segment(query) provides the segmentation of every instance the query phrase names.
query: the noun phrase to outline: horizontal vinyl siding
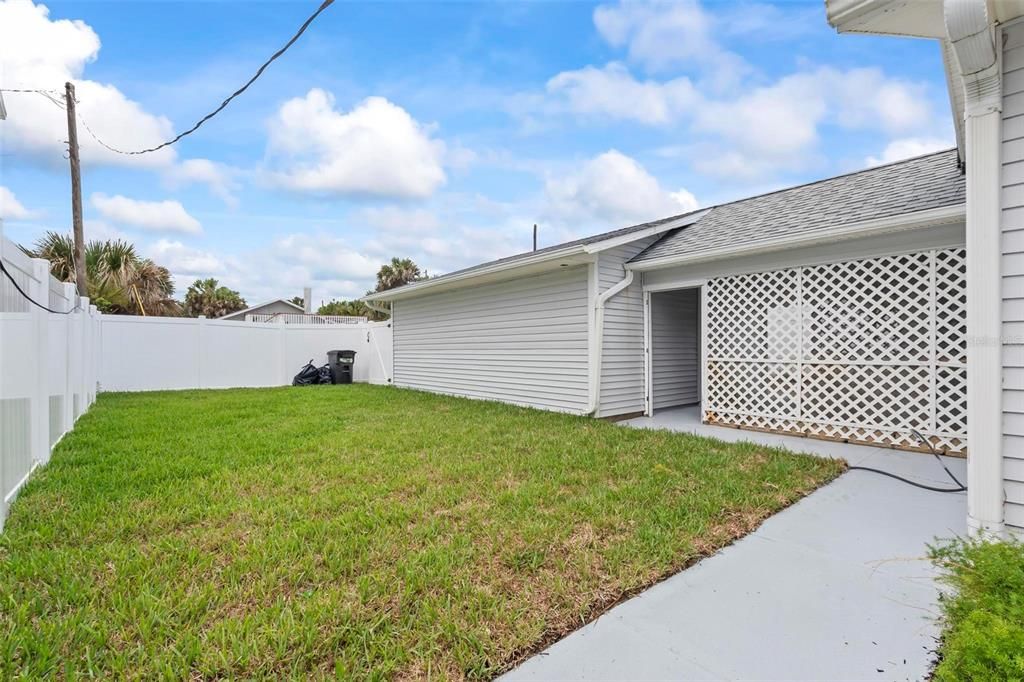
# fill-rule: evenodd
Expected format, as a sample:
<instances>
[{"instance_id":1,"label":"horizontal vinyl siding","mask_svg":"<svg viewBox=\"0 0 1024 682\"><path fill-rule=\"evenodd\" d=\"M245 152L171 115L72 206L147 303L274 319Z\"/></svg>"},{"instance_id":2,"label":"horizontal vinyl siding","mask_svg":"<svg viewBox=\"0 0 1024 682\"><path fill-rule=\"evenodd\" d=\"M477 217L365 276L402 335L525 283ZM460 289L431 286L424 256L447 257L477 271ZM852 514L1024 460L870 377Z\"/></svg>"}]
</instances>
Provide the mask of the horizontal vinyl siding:
<instances>
[{"instance_id":1,"label":"horizontal vinyl siding","mask_svg":"<svg viewBox=\"0 0 1024 682\"><path fill-rule=\"evenodd\" d=\"M693 404L699 402L699 301L697 288L678 291L658 292L651 295L652 392L655 410L681 405Z\"/></svg>"},{"instance_id":2,"label":"horizontal vinyl siding","mask_svg":"<svg viewBox=\"0 0 1024 682\"><path fill-rule=\"evenodd\" d=\"M1005 518L1007 524L1020 532L1024 532L1024 25L1018 24L1004 28L1004 78L1001 204L1002 255L1003 373L1003 423L1004 487L1006 495Z\"/></svg>"},{"instance_id":3,"label":"horizontal vinyl siding","mask_svg":"<svg viewBox=\"0 0 1024 682\"><path fill-rule=\"evenodd\" d=\"M644 378L644 337L643 290L639 273L633 283L605 304L599 416L614 416L645 411ZM598 289L601 293L625 278L624 264L659 238L650 237L602 252L598 261Z\"/></svg>"},{"instance_id":4,"label":"horizontal vinyl siding","mask_svg":"<svg viewBox=\"0 0 1024 682\"><path fill-rule=\"evenodd\" d=\"M394 385L475 398L491 399L557 411L582 412L588 403L588 274L585 266L503 282L428 295L394 303Z\"/></svg>"}]
</instances>

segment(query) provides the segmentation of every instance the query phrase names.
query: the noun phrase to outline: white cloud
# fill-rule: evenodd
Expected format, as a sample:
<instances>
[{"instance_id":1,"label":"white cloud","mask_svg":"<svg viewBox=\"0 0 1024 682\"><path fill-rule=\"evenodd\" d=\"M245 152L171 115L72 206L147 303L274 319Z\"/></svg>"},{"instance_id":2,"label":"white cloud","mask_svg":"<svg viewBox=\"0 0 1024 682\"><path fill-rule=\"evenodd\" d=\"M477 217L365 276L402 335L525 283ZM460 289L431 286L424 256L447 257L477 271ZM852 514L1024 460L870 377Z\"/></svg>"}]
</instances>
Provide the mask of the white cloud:
<instances>
[{"instance_id":1,"label":"white cloud","mask_svg":"<svg viewBox=\"0 0 1024 682\"><path fill-rule=\"evenodd\" d=\"M650 2L621 0L617 5L602 5L594 10L593 20L598 32L611 46L627 49L630 60L653 70L659 70L675 66L688 67L697 66L710 73L719 86L728 86L749 68L739 56L723 48L714 38L714 18L705 11L697 0L657 0Z\"/></svg>"},{"instance_id":2,"label":"white cloud","mask_svg":"<svg viewBox=\"0 0 1024 682\"><path fill-rule=\"evenodd\" d=\"M168 187L174 189L198 183L204 184L209 188L210 192L232 207L237 207L238 200L234 193L239 190L240 186L236 179L238 171L223 164L206 159L187 159L164 172L164 180Z\"/></svg>"},{"instance_id":3,"label":"white cloud","mask_svg":"<svg viewBox=\"0 0 1024 682\"><path fill-rule=\"evenodd\" d=\"M13 192L4 186L0 186L0 218L11 220L20 220L29 218L34 214L20 203Z\"/></svg>"},{"instance_id":4,"label":"white cloud","mask_svg":"<svg viewBox=\"0 0 1024 682\"><path fill-rule=\"evenodd\" d=\"M273 168L268 177L276 184L295 191L344 195L368 195L421 198L429 196L447 180L442 164L445 154L444 143L431 137L431 130L414 119L402 108L381 97L368 97L347 113L335 109L333 96L320 89L311 89L305 97L292 99L284 103L269 124L268 158Z\"/></svg>"},{"instance_id":5,"label":"white cloud","mask_svg":"<svg viewBox=\"0 0 1024 682\"><path fill-rule=\"evenodd\" d=\"M82 78L86 65L98 58L100 39L93 29L82 21L50 20L48 8L25 0L9 0L0 4L0 45L4 45L0 62L0 70L4 75L4 86L10 88L34 88L47 85L62 90L54 96L63 99L63 82L75 82L79 113L85 124L80 126L79 140L83 164L129 165L137 167L164 167L174 162L175 153L173 149L137 156L116 155L95 142L85 125L108 144L121 149L136 149L162 142L173 132L171 124L166 118L149 113L113 86ZM5 143L14 149L57 163L63 162L66 136L66 113L52 102L37 94L16 94L7 98L8 118L2 129Z\"/></svg>"},{"instance_id":6,"label":"white cloud","mask_svg":"<svg viewBox=\"0 0 1024 682\"><path fill-rule=\"evenodd\" d=\"M545 189L550 214L565 221L582 220L599 221L610 229L623 223L647 221L697 209L698 203L691 193L685 190L674 192L667 191L635 160L615 150L610 150L588 161L576 172L563 177L548 179Z\"/></svg>"},{"instance_id":7,"label":"white cloud","mask_svg":"<svg viewBox=\"0 0 1024 682\"><path fill-rule=\"evenodd\" d=\"M228 268L224 260L212 253L187 246L179 241L162 239L143 249L144 255L160 265L167 268L176 276L207 277L223 277Z\"/></svg>"},{"instance_id":8,"label":"white cloud","mask_svg":"<svg viewBox=\"0 0 1024 682\"><path fill-rule=\"evenodd\" d=\"M289 235L276 241L273 250L276 258L283 263L304 268L309 272L311 279L343 280L363 279L375 275L380 266L379 262L353 250L352 245L349 240L326 234L310 234L298 233Z\"/></svg>"},{"instance_id":9,"label":"white cloud","mask_svg":"<svg viewBox=\"0 0 1024 682\"><path fill-rule=\"evenodd\" d=\"M110 196L100 193L94 193L91 197L92 204L103 217L114 222L148 231L161 232L173 232L189 234L202 234L202 227L200 222L190 215L179 201L146 201L131 199L120 195Z\"/></svg>"},{"instance_id":10,"label":"white cloud","mask_svg":"<svg viewBox=\"0 0 1024 682\"><path fill-rule=\"evenodd\" d=\"M612 62L600 69L592 66L577 70L559 73L547 82L548 93L564 96L570 109L579 113L596 113L619 119L634 120L647 124L664 124L674 120L684 112L699 102L699 96L689 79L684 77L661 83L649 80L641 82L635 79L624 65Z\"/></svg>"},{"instance_id":11,"label":"white cloud","mask_svg":"<svg viewBox=\"0 0 1024 682\"><path fill-rule=\"evenodd\" d=\"M865 165L874 166L893 162L949 148L954 144L949 140L938 138L921 138L912 137L893 140L884 149L880 156L868 156L865 160Z\"/></svg>"},{"instance_id":12,"label":"white cloud","mask_svg":"<svg viewBox=\"0 0 1024 682\"><path fill-rule=\"evenodd\" d=\"M698 109L693 123L695 131L713 134L719 141L704 148L695 165L701 170L720 176L763 177L777 170L802 169L817 157L821 131L826 126L834 126L842 130L869 130L891 135L913 130L932 130L941 126L929 107L923 86L888 77L878 69L853 69L844 71L828 67L821 67L812 71L799 72L782 78L769 85L756 88L734 99L710 101Z\"/></svg>"},{"instance_id":13,"label":"white cloud","mask_svg":"<svg viewBox=\"0 0 1024 682\"><path fill-rule=\"evenodd\" d=\"M896 134L919 130L932 124L932 117L924 85L888 77L878 68L860 68L841 71L830 68L823 68L814 73L833 99L839 124L848 128L874 128L892 134Z\"/></svg>"},{"instance_id":14,"label":"white cloud","mask_svg":"<svg viewBox=\"0 0 1024 682\"><path fill-rule=\"evenodd\" d=\"M758 159L767 157L781 160L803 151L818 141L818 128L828 111L828 95L821 87L820 79L813 74L796 74L783 78L769 86L756 88L733 100L708 102L696 112L695 127L698 131L714 133L730 142L742 151Z\"/></svg>"}]
</instances>

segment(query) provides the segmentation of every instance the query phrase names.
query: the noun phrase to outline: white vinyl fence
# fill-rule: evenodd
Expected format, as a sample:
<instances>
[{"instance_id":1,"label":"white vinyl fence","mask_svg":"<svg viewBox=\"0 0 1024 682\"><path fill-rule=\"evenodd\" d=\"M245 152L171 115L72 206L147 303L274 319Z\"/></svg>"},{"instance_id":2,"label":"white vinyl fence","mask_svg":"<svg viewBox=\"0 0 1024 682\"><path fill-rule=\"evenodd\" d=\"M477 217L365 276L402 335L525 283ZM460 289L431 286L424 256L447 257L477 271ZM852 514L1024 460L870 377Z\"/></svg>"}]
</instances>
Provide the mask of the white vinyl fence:
<instances>
[{"instance_id":1,"label":"white vinyl fence","mask_svg":"<svg viewBox=\"0 0 1024 682\"><path fill-rule=\"evenodd\" d=\"M10 504L35 467L47 463L53 447L95 400L97 391L137 391L198 388L258 387L287 385L307 361L323 365L329 350L356 350L353 381L388 385L392 376L392 332L390 322L349 322L336 324L280 324L194 319L101 315L86 297L79 297L73 284L61 283L50 275L48 261L29 258L0 232L0 259L6 272L0 273L0 509L0 531Z\"/></svg>"},{"instance_id":2,"label":"white vinyl fence","mask_svg":"<svg viewBox=\"0 0 1024 682\"><path fill-rule=\"evenodd\" d=\"M85 297L78 297L74 285L59 282L50 275L48 262L40 259L30 259L0 233L0 259L7 274L0 273L0 496L0 529L10 504L34 468L47 462L54 445L96 399L100 315ZM30 302L25 295L41 305L59 312L48 312Z\"/></svg>"},{"instance_id":3,"label":"white vinyl fence","mask_svg":"<svg viewBox=\"0 0 1024 682\"><path fill-rule=\"evenodd\" d=\"M354 382L386 384L391 382L392 336L390 322L363 322L358 324L318 325L255 323L187 318L140 317L106 315L101 317L101 352L99 383L102 391L138 391L201 388L262 387L288 385L305 363L311 360L318 366L325 364L329 350L356 350Z\"/></svg>"}]
</instances>

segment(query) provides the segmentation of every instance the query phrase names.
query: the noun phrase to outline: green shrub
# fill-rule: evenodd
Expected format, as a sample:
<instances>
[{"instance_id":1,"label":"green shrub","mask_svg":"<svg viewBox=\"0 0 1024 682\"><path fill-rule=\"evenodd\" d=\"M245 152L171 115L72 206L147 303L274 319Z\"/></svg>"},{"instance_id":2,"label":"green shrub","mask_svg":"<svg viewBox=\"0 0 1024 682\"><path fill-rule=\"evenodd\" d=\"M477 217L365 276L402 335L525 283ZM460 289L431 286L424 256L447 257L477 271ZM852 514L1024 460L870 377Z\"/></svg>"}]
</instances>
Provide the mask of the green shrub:
<instances>
[{"instance_id":1,"label":"green shrub","mask_svg":"<svg viewBox=\"0 0 1024 682\"><path fill-rule=\"evenodd\" d=\"M1024 680L1024 545L1019 542L994 543L963 540L958 540L944 546L931 549L932 558L946 573L944 579L956 592L941 599L945 625L935 679L940 681L967 680Z\"/></svg>"}]
</instances>

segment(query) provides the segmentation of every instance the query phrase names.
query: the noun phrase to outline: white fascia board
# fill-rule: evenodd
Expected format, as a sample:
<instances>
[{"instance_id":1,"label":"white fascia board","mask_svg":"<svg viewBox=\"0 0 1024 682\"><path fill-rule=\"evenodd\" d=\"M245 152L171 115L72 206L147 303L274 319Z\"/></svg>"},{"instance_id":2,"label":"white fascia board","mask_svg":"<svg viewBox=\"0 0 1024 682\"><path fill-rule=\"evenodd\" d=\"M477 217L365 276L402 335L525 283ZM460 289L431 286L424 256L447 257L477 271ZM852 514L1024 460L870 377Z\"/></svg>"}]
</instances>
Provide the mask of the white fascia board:
<instances>
[{"instance_id":1,"label":"white fascia board","mask_svg":"<svg viewBox=\"0 0 1024 682\"><path fill-rule=\"evenodd\" d=\"M956 222L964 220L966 215L966 204L914 212L861 222L827 231L819 231L733 245L691 254L686 253L626 264L627 270L646 271L687 264L703 262L834 242Z\"/></svg>"},{"instance_id":2,"label":"white fascia board","mask_svg":"<svg viewBox=\"0 0 1024 682\"><path fill-rule=\"evenodd\" d=\"M586 253L597 253L642 239L696 223L712 209L705 210L688 214L677 219L644 229L631 232L612 238L584 245Z\"/></svg>"},{"instance_id":3,"label":"white fascia board","mask_svg":"<svg viewBox=\"0 0 1024 682\"><path fill-rule=\"evenodd\" d=\"M441 276L437 278L409 284L390 290L370 294L360 299L365 302L397 300L414 296L427 292L432 292L455 288L463 285L469 280L477 279L494 281L501 278L502 274L513 270L522 269L534 272L558 268L563 263L578 265L588 262L592 259L581 244L562 249L558 249L477 268L467 272Z\"/></svg>"}]
</instances>

